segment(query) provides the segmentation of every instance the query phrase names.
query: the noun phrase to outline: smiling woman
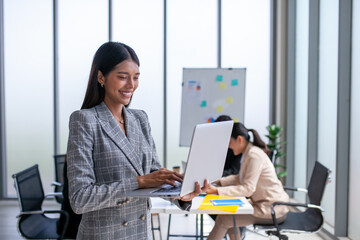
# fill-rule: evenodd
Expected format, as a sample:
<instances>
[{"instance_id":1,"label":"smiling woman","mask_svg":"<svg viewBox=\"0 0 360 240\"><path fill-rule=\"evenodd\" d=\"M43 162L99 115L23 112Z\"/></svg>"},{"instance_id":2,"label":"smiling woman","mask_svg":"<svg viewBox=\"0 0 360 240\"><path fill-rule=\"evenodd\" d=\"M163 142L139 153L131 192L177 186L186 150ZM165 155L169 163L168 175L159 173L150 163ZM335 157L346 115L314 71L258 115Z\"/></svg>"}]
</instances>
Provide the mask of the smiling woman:
<instances>
[{"instance_id":1,"label":"smiling woman","mask_svg":"<svg viewBox=\"0 0 360 240\"><path fill-rule=\"evenodd\" d=\"M127 108L138 85L138 79L140 74L138 57L133 49L124 44L116 42L107 42L98 49L94 57L85 98L81 110L71 113L67 158L67 174L69 185L69 200L74 213L83 214L76 239L151 239L149 198L128 198L127 193L139 188L157 187L165 183L175 185L175 181L183 182L181 174L160 167L147 115L144 111ZM189 207L191 199L201 193L200 184L196 183L193 192L173 202L183 209ZM203 190L209 186L205 184Z\"/></svg>"}]
</instances>

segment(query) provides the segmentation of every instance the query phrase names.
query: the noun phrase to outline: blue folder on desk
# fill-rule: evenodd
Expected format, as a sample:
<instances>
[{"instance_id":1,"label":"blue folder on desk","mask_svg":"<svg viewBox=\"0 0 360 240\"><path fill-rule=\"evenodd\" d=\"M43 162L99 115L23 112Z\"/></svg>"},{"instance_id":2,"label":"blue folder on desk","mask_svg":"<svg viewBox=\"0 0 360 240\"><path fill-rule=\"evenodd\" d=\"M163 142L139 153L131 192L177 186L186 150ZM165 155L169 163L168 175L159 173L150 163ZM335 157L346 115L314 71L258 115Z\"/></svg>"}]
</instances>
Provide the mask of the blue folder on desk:
<instances>
[{"instance_id":1,"label":"blue folder on desk","mask_svg":"<svg viewBox=\"0 0 360 240\"><path fill-rule=\"evenodd\" d=\"M213 206L225 206L234 205L238 205L240 206L244 204L244 202L239 199L213 199L209 201L211 202Z\"/></svg>"}]
</instances>

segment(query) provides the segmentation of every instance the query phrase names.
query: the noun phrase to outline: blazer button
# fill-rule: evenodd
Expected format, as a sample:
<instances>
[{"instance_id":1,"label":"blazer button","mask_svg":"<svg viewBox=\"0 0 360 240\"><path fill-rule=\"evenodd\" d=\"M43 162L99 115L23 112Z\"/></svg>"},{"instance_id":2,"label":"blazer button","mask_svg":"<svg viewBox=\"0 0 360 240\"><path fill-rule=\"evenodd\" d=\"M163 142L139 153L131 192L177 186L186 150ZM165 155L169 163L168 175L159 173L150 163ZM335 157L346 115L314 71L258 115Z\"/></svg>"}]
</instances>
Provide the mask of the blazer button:
<instances>
[{"instance_id":1,"label":"blazer button","mask_svg":"<svg viewBox=\"0 0 360 240\"><path fill-rule=\"evenodd\" d=\"M119 200L116 204L119 206L121 206L123 203L120 201Z\"/></svg>"},{"instance_id":2,"label":"blazer button","mask_svg":"<svg viewBox=\"0 0 360 240\"><path fill-rule=\"evenodd\" d=\"M129 223L126 221L125 222L124 221L122 225L126 227L126 225L127 227Z\"/></svg>"},{"instance_id":3,"label":"blazer button","mask_svg":"<svg viewBox=\"0 0 360 240\"><path fill-rule=\"evenodd\" d=\"M143 222L146 218L145 214L144 214L140 216L140 220L143 220Z\"/></svg>"},{"instance_id":4,"label":"blazer button","mask_svg":"<svg viewBox=\"0 0 360 240\"><path fill-rule=\"evenodd\" d=\"M127 198L125 202L126 204L131 202L130 201L129 199L128 199Z\"/></svg>"}]
</instances>

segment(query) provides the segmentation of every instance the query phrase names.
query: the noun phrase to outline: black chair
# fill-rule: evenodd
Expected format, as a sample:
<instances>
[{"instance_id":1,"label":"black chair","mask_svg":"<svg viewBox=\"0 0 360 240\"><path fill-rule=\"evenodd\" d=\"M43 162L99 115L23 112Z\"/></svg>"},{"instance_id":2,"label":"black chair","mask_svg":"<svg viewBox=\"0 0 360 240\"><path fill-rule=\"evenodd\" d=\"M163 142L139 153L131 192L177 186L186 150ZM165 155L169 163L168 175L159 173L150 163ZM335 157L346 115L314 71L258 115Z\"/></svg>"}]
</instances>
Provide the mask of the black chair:
<instances>
[{"instance_id":1,"label":"black chair","mask_svg":"<svg viewBox=\"0 0 360 240\"><path fill-rule=\"evenodd\" d=\"M274 235L283 240L287 240L288 236L281 234L286 232L293 233L311 233L318 232L322 227L324 220L322 214L323 210L320 205L324 193L325 187L329 180L329 175L331 171L316 160L309 184L307 189L284 187L284 190L301 191L307 192L308 199L308 203L298 203L276 202L272 204L271 209L272 211L273 225L266 225L254 224L255 230L261 229L265 229L267 235ZM293 207L303 207L307 209L303 212L289 212L284 222L278 223L276 219L276 215L274 209L276 205L285 205Z\"/></svg>"},{"instance_id":2,"label":"black chair","mask_svg":"<svg viewBox=\"0 0 360 240\"><path fill-rule=\"evenodd\" d=\"M42 210L42 205L43 201L46 197L44 194L42 183L37 164L31 167L13 175L15 186L20 207L20 213L17 217L19 218L18 223L18 228L22 236L27 239L63 239L64 234L69 220L69 216L67 212L62 210ZM66 220L64 228L61 234L57 234L58 218L50 218L45 215L47 214L59 214L65 216Z\"/></svg>"},{"instance_id":3,"label":"black chair","mask_svg":"<svg viewBox=\"0 0 360 240\"><path fill-rule=\"evenodd\" d=\"M69 215L68 225L66 229L65 235L64 235L66 239L76 239L77 234L80 223L82 218L82 214L76 214L72 209L69 201L68 188L67 167L66 160L65 158L65 162L63 166L63 173L61 174L63 177L64 182L63 185L63 200L61 204L61 209L67 212ZM59 220L58 227L58 233L60 233L66 226L65 227L66 220L64 216L61 216Z\"/></svg>"},{"instance_id":4,"label":"black chair","mask_svg":"<svg viewBox=\"0 0 360 240\"><path fill-rule=\"evenodd\" d=\"M61 154L57 155L54 155L55 176L55 180L52 184L53 187L54 185L54 191L59 193L63 192L64 178L63 171L64 173L64 166L65 162L66 154ZM56 201L61 204L63 201L63 195L59 194L55 196Z\"/></svg>"}]
</instances>

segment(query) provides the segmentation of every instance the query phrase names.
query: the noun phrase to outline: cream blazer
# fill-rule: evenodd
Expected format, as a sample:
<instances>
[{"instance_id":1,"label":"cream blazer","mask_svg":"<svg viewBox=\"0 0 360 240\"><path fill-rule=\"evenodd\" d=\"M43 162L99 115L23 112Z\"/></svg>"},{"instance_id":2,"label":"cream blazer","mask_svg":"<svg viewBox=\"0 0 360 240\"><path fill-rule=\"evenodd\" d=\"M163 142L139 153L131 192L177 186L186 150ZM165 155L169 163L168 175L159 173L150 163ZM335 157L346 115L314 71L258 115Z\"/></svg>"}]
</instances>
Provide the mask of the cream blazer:
<instances>
[{"instance_id":1,"label":"cream blazer","mask_svg":"<svg viewBox=\"0 0 360 240\"><path fill-rule=\"evenodd\" d=\"M254 208L254 216L261 218L271 218L271 204L276 201L285 202L289 202L289 197L283 188L282 184L278 179L273 165L263 150L255 146L251 143L249 143L244 152L240 171L238 175L231 175L220 179L215 182L219 185L218 190L219 195L228 196L244 196L249 198ZM276 206L275 210L277 218L285 215L288 211L288 206Z\"/></svg>"}]
</instances>

